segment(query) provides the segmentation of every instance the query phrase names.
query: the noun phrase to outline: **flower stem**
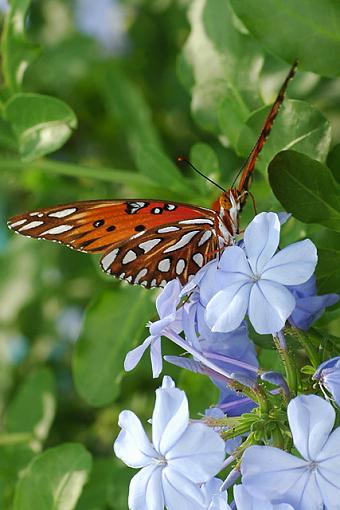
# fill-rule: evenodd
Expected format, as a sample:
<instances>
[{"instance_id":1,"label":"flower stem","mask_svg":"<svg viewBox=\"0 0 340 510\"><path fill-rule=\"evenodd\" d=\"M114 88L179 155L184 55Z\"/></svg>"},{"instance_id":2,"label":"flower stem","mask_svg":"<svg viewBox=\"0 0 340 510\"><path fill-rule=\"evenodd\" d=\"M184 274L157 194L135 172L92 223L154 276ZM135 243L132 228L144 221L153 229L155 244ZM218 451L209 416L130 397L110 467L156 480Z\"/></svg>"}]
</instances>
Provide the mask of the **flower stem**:
<instances>
[{"instance_id":1,"label":"flower stem","mask_svg":"<svg viewBox=\"0 0 340 510\"><path fill-rule=\"evenodd\" d=\"M287 347L283 333L279 332L277 335L273 335L274 344L277 350L280 357L286 373L286 377L288 386L291 393L294 397L297 393L298 383L298 376L296 367L295 363L292 358Z\"/></svg>"},{"instance_id":2,"label":"flower stem","mask_svg":"<svg viewBox=\"0 0 340 510\"><path fill-rule=\"evenodd\" d=\"M318 354L316 350L313 345L311 337L312 335L307 334L303 331L296 328L290 327L285 330L288 334L294 337L303 347L310 361L314 368L318 367L320 363L320 359Z\"/></svg>"}]
</instances>

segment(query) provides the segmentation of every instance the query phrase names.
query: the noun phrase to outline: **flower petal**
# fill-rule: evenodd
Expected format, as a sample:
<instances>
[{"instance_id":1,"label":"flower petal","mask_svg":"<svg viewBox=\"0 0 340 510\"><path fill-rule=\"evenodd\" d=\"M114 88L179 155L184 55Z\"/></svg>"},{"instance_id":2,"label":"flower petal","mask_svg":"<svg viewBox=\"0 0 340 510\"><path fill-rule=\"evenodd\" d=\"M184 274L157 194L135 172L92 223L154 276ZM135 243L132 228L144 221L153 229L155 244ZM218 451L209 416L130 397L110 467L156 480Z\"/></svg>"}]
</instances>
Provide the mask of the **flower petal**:
<instances>
[{"instance_id":1,"label":"flower petal","mask_svg":"<svg viewBox=\"0 0 340 510\"><path fill-rule=\"evenodd\" d=\"M189 423L189 414L187 397L184 392L177 388L173 387L163 387L156 390L156 401L152 419L152 430L153 444L156 449L161 455L165 455L170 448L176 443L186 429Z\"/></svg>"},{"instance_id":2,"label":"flower petal","mask_svg":"<svg viewBox=\"0 0 340 510\"><path fill-rule=\"evenodd\" d=\"M117 457L121 459L126 464L131 467L138 468L146 466L152 462L152 459L158 457L157 453L150 442L138 417L131 411L126 410L120 413L118 423L122 429L117 438L114 444L114 451Z\"/></svg>"},{"instance_id":3,"label":"flower petal","mask_svg":"<svg viewBox=\"0 0 340 510\"><path fill-rule=\"evenodd\" d=\"M134 369L136 367L143 355L146 350L150 345L154 339L156 337L150 336L145 339L143 343L127 353L126 358L125 356L124 367L125 371L130 371Z\"/></svg>"},{"instance_id":4,"label":"flower petal","mask_svg":"<svg viewBox=\"0 0 340 510\"><path fill-rule=\"evenodd\" d=\"M243 485L234 485L233 491L236 504L238 509L243 510L273 510L273 506L268 500L260 499L254 497L247 491Z\"/></svg>"},{"instance_id":5,"label":"flower petal","mask_svg":"<svg viewBox=\"0 0 340 510\"><path fill-rule=\"evenodd\" d=\"M254 496L260 499L266 498L277 503L289 503L295 508L301 510L319 510L322 506L320 506L321 497L317 492L315 498L316 506L305 506L306 498L305 487L309 485L311 476L312 476L307 462L281 450L270 446L252 446L243 453L241 466L242 478L242 482L246 489ZM298 501L300 505L294 505Z\"/></svg>"},{"instance_id":6,"label":"flower petal","mask_svg":"<svg viewBox=\"0 0 340 510\"><path fill-rule=\"evenodd\" d=\"M311 461L315 459L324 446L334 425L335 417L335 411L329 403L320 397L315 395L302 395L293 399L289 404L287 410L288 418L295 446L303 457Z\"/></svg>"},{"instance_id":7,"label":"flower petal","mask_svg":"<svg viewBox=\"0 0 340 510\"><path fill-rule=\"evenodd\" d=\"M167 316L176 312L176 307L180 300L179 295L181 291L181 285L179 279L175 279L168 282L161 293L156 300L156 306L159 316L161 319Z\"/></svg>"},{"instance_id":8,"label":"flower petal","mask_svg":"<svg viewBox=\"0 0 340 510\"><path fill-rule=\"evenodd\" d=\"M165 505L168 510L178 510L182 509L189 510L203 510L207 507L204 506L205 500L204 496L199 486L191 481L185 476L177 472L170 467L166 467L162 472L163 488L165 499Z\"/></svg>"},{"instance_id":9,"label":"flower petal","mask_svg":"<svg viewBox=\"0 0 340 510\"><path fill-rule=\"evenodd\" d=\"M158 337L151 343L150 352L152 368L153 376L155 378L157 378L160 374L162 370L163 363L161 348L161 338Z\"/></svg>"},{"instance_id":10,"label":"flower petal","mask_svg":"<svg viewBox=\"0 0 340 510\"><path fill-rule=\"evenodd\" d=\"M330 306L334 304L339 300L339 296L336 294L326 294L319 296L310 296L303 298L296 298L296 306L292 314L289 319L292 324L299 329L308 330L312 323L318 319L324 312L326 307Z\"/></svg>"},{"instance_id":11,"label":"flower petal","mask_svg":"<svg viewBox=\"0 0 340 510\"><path fill-rule=\"evenodd\" d=\"M252 277L252 273L244 251L239 246L230 246L225 249L218 263L210 266L202 278L199 286L200 290L200 300L203 305L206 306L210 299L219 291L235 282L242 282L249 281Z\"/></svg>"},{"instance_id":12,"label":"flower petal","mask_svg":"<svg viewBox=\"0 0 340 510\"><path fill-rule=\"evenodd\" d=\"M218 292L207 304L205 317L207 323L213 332L229 332L239 327L245 316L248 306L250 292L253 285L247 280L239 282L236 282L224 289Z\"/></svg>"},{"instance_id":13,"label":"flower petal","mask_svg":"<svg viewBox=\"0 0 340 510\"><path fill-rule=\"evenodd\" d=\"M164 497L162 483L162 467L154 464L144 468L133 477L130 482L128 502L129 508L131 510L160 510L164 508Z\"/></svg>"},{"instance_id":14,"label":"flower petal","mask_svg":"<svg viewBox=\"0 0 340 510\"><path fill-rule=\"evenodd\" d=\"M189 424L187 429L177 442L168 452L166 456L169 466L170 467L185 476L193 482L198 483L206 482L221 470L223 461L225 456L225 444L217 432L205 425L200 423Z\"/></svg>"},{"instance_id":15,"label":"flower petal","mask_svg":"<svg viewBox=\"0 0 340 510\"><path fill-rule=\"evenodd\" d=\"M280 222L277 214L271 212L267 213L264 212L257 215L251 222L245 230L244 237L245 250L251 267L255 275L261 274L264 267L274 254L278 248L280 236Z\"/></svg>"},{"instance_id":16,"label":"flower petal","mask_svg":"<svg viewBox=\"0 0 340 510\"><path fill-rule=\"evenodd\" d=\"M260 334L275 333L281 330L284 326L286 321L293 311L295 304L295 300L293 296L284 286L271 281L261 279L252 287L250 295L248 312L249 318L255 330Z\"/></svg>"},{"instance_id":17,"label":"flower petal","mask_svg":"<svg viewBox=\"0 0 340 510\"><path fill-rule=\"evenodd\" d=\"M340 494L340 428L339 426L337 429L332 432L323 449L317 457L319 477L318 478L318 482L324 501L326 508L336 509L339 504Z\"/></svg>"},{"instance_id":18,"label":"flower petal","mask_svg":"<svg viewBox=\"0 0 340 510\"><path fill-rule=\"evenodd\" d=\"M262 273L262 278L275 281L285 285L298 285L307 281L312 275L315 269L317 261L317 253L315 245L308 239L294 243L277 252L272 259L266 263Z\"/></svg>"}]
</instances>

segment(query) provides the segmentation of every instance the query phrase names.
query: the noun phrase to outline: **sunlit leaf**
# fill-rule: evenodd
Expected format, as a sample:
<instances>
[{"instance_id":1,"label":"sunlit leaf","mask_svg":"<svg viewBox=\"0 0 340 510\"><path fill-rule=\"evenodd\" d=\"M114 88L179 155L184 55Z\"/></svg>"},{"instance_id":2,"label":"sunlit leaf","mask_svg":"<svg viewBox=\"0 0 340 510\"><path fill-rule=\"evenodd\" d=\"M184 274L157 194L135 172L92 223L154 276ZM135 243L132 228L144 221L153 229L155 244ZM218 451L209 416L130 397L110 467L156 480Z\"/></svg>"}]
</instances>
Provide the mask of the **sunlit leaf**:
<instances>
[{"instance_id":1,"label":"sunlit leaf","mask_svg":"<svg viewBox=\"0 0 340 510\"><path fill-rule=\"evenodd\" d=\"M327 76L340 76L340 61L338 57L340 50L340 3L336 0L311 0L307 2L292 0L231 0L232 7L250 32L269 50L290 64L298 57L301 69L315 72Z\"/></svg>"},{"instance_id":2,"label":"sunlit leaf","mask_svg":"<svg viewBox=\"0 0 340 510\"><path fill-rule=\"evenodd\" d=\"M74 509L91 469L92 460L90 455L82 445L74 443L69 443L53 448L47 450L35 458L30 464L25 471L17 486L14 501L13 510L45 510L49 509L58 510L70 510Z\"/></svg>"},{"instance_id":3,"label":"sunlit leaf","mask_svg":"<svg viewBox=\"0 0 340 510\"><path fill-rule=\"evenodd\" d=\"M3 509L12 508L14 490L20 473L31 460L34 457L35 453L29 443L25 442L8 444L2 444L1 437L0 435L0 508Z\"/></svg>"},{"instance_id":4,"label":"sunlit leaf","mask_svg":"<svg viewBox=\"0 0 340 510\"><path fill-rule=\"evenodd\" d=\"M302 101L294 100L286 100L282 106L275 121L271 132L261 153L256 167L265 170L273 157L281 150L293 149L306 154L322 162L326 159L329 149L331 138L331 129L329 121L314 107L310 104ZM265 107L251 115L247 122L246 126L240 132L238 143L238 152L244 156L247 156L259 135L265 119L269 111L270 107Z\"/></svg>"},{"instance_id":5,"label":"sunlit leaf","mask_svg":"<svg viewBox=\"0 0 340 510\"><path fill-rule=\"evenodd\" d=\"M76 128L77 122L75 115L69 106L60 100L55 98L38 94L16 94L5 104L4 115L7 121L11 124L13 132L16 138L17 146L18 150L23 158L27 160L31 160L54 151L61 147L72 134L72 130Z\"/></svg>"},{"instance_id":6,"label":"sunlit leaf","mask_svg":"<svg viewBox=\"0 0 340 510\"><path fill-rule=\"evenodd\" d=\"M5 17L5 21L3 29L1 44L2 70L4 77L5 84L11 93L20 92L24 75L27 68L32 61L36 56L38 52L38 48L27 40L25 32L25 22L28 9L32 0L11 0L9 10Z\"/></svg>"},{"instance_id":7,"label":"sunlit leaf","mask_svg":"<svg viewBox=\"0 0 340 510\"><path fill-rule=\"evenodd\" d=\"M223 132L231 142L236 139L237 133L244 118L248 116L251 110L261 105L258 95L257 82L262 63L261 51L249 36L241 32L234 22L234 17L227 0L196 0L190 3L189 16L191 32L184 48L179 68L182 81L187 85L194 80L194 84L191 88L192 96L191 107L196 120L201 126L217 133L221 133L220 120L223 119ZM223 104L224 109L222 114L219 113ZM190 77L185 76L190 72Z\"/></svg>"},{"instance_id":8,"label":"sunlit leaf","mask_svg":"<svg viewBox=\"0 0 340 510\"><path fill-rule=\"evenodd\" d=\"M340 232L340 193L339 188L330 171L325 165L298 152L288 150L280 152L269 165L269 178L271 186L276 196L287 212L290 212L298 219L307 223L317 223L334 230Z\"/></svg>"},{"instance_id":9,"label":"sunlit leaf","mask_svg":"<svg viewBox=\"0 0 340 510\"><path fill-rule=\"evenodd\" d=\"M41 441L45 440L47 436L54 417L56 404L55 385L53 374L49 369L41 369L28 375L8 407L6 423L9 432L31 432L35 437Z\"/></svg>"},{"instance_id":10,"label":"sunlit leaf","mask_svg":"<svg viewBox=\"0 0 340 510\"><path fill-rule=\"evenodd\" d=\"M144 336L146 337L148 333L145 325L150 318L154 307L152 300L154 294L141 288L131 287L104 293L90 305L87 311L80 337L76 345L76 350L73 360L73 371L77 389L81 396L93 405L101 406L110 403L119 395L120 383L123 373L123 362L128 351Z\"/></svg>"}]
</instances>

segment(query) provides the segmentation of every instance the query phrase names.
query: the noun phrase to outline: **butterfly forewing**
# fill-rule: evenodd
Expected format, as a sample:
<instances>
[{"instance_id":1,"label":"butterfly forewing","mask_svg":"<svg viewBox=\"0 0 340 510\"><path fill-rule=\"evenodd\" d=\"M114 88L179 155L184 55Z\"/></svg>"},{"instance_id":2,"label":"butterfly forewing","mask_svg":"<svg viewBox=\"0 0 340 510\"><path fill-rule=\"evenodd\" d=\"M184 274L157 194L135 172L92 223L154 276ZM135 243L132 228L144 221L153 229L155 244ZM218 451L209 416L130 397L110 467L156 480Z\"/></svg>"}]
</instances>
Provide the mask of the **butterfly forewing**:
<instances>
[{"instance_id":1,"label":"butterfly forewing","mask_svg":"<svg viewBox=\"0 0 340 510\"><path fill-rule=\"evenodd\" d=\"M112 200L79 202L38 210L11 218L8 223L9 227L16 232L29 237L59 242L79 251L95 253L105 253L101 262L103 269L107 272L121 277L132 283L141 283L145 286L163 286L165 282L177 276L185 283L191 274L195 274L202 265L216 255L216 235L214 230L215 214L212 210L179 203L170 203L157 200L134 199L121 201ZM205 235L200 245L200 238Z\"/></svg>"},{"instance_id":2,"label":"butterfly forewing","mask_svg":"<svg viewBox=\"0 0 340 510\"><path fill-rule=\"evenodd\" d=\"M184 220L155 228L134 236L123 243L115 245L102 257L101 262L103 270L133 284L138 284L148 287L162 287L169 281L175 278L179 278L182 284L186 283L200 268L217 255L217 237L215 232L213 219L196 218L188 220Z\"/></svg>"}]
</instances>

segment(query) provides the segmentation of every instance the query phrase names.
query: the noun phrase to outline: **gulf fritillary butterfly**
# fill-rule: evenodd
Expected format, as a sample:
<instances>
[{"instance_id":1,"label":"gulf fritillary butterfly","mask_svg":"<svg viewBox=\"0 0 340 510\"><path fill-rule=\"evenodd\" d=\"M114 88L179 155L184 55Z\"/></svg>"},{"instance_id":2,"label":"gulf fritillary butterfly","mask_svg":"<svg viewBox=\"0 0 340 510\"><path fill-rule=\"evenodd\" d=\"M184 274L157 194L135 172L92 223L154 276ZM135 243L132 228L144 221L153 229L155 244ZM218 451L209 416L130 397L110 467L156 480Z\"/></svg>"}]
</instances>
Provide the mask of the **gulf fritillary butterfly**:
<instances>
[{"instance_id":1,"label":"gulf fritillary butterfly","mask_svg":"<svg viewBox=\"0 0 340 510\"><path fill-rule=\"evenodd\" d=\"M226 246L231 244L239 228L239 214L246 201L251 178L257 158L270 132L274 120L282 103L289 80L294 76L298 63L294 63L282 86L276 99L266 119L259 137L243 167L238 186L224 191L210 209L193 205L157 200L136 199L83 201L39 210L12 217L8 223L9 228L25 236L59 242L77 250L90 253L103 253L100 263L103 271L133 284L139 284L145 287L162 287L169 281L178 277L183 285L204 265L216 256L221 238Z\"/></svg>"}]
</instances>

